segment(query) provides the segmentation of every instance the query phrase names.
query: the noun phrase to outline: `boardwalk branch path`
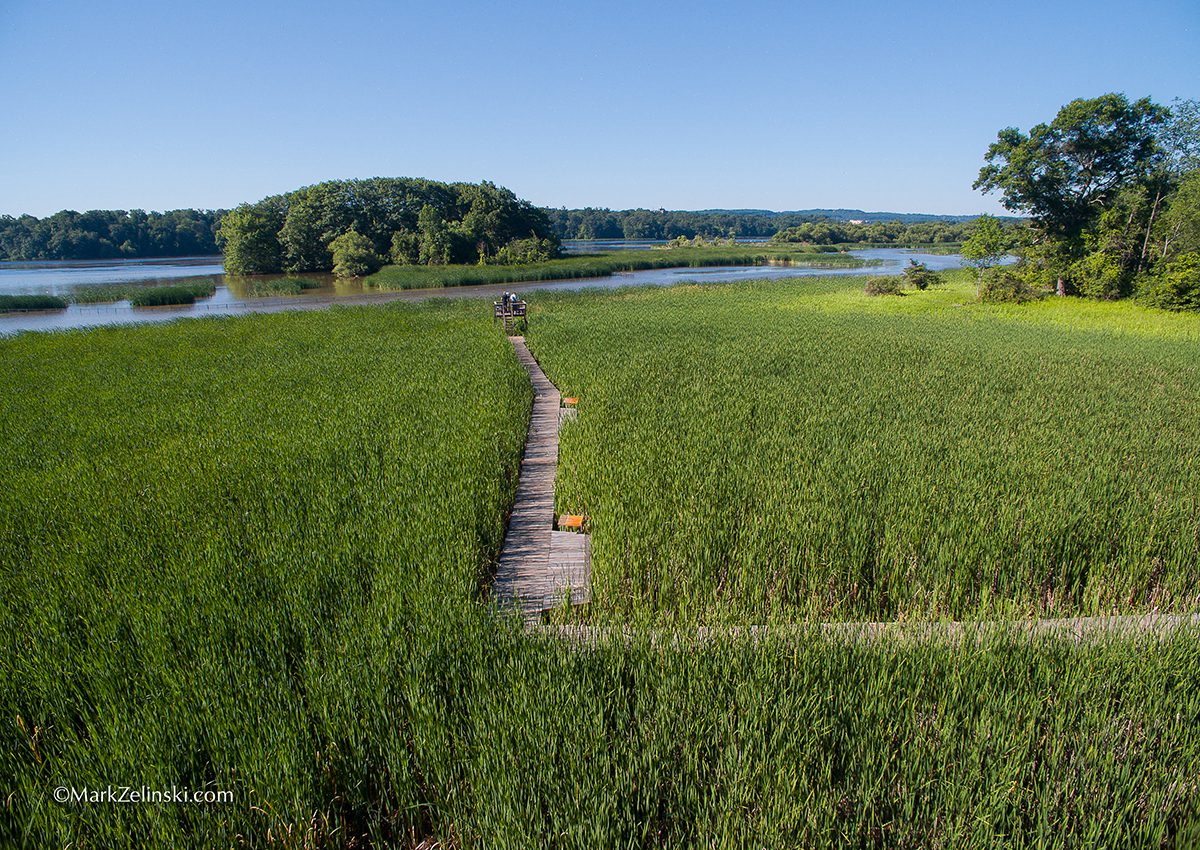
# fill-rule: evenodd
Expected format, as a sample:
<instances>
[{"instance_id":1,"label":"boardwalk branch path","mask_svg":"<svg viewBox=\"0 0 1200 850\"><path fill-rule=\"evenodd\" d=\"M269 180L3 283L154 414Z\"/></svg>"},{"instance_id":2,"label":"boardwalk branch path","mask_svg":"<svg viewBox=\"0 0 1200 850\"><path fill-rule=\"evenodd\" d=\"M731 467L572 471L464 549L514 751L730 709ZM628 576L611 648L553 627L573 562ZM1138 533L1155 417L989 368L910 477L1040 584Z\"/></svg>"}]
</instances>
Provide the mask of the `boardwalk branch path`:
<instances>
[{"instance_id":1,"label":"boardwalk branch path","mask_svg":"<svg viewBox=\"0 0 1200 850\"><path fill-rule=\"evenodd\" d=\"M533 631L583 644L612 640L633 640L638 633L623 627L541 626L542 614L569 601L572 606L590 601L591 538L585 534L554 530L558 435L561 421L576 414L576 409L563 407L560 392L548 379L528 349L522 336L509 336L519 361L529 374L535 395L514 506L506 533L492 592L501 606L519 610ZM648 638L655 644L689 644L740 638L763 640L769 631L808 640L816 635L853 640L978 640L995 633L1030 636L1053 635L1073 641L1171 633L1177 629L1200 629L1200 613L1185 615L1158 614L983 622L827 623L763 626L718 626L679 631L651 629Z\"/></svg>"},{"instance_id":2,"label":"boardwalk branch path","mask_svg":"<svg viewBox=\"0 0 1200 850\"><path fill-rule=\"evenodd\" d=\"M534 390L534 402L520 472L516 497L506 533L493 586L493 595L502 607L516 607L527 620L537 621L545 611L561 606L569 598L571 605L587 602L590 597L590 536L580 533L554 530L555 502L555 483L558 455L559 422L569 414L561 405L561 394L544 373L520 336L509 336L517 357L528 373Z\"/></svg>"}]
</instances>

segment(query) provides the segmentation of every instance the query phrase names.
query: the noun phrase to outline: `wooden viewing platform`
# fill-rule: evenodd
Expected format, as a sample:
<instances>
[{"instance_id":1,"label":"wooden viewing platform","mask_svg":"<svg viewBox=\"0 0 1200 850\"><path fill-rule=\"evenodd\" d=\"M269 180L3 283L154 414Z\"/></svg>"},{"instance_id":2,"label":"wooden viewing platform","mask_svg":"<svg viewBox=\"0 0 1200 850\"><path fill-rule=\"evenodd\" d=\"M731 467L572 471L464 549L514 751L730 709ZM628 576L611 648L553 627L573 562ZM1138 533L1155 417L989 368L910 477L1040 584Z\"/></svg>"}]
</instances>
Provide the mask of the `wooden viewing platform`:
<instances>
[{"instance_id":1,"label":"wooden viewing platform","mask_svg":"<svg viewBox=\"0 0 1200 850\"><path fill-rule=\"evenodd\" d=\"M505 292L501 300L494 302L494 318L502 322L506 333L517 330L518 328L527 329L527 301L519 300Z\"/></svg>"},{"instance_id":2,"label":"wooden viewing platform","mask_svg":"<svg viewBox=\"0 0 1200 850\"><path fill-rule=\"evenodd\" d=\"M492 589L493 596L501 606L517 608L527 620L539 620L544 612L559 607L568 599L573 606L590 600L590 536L582 533L555 530L555 483L558 455L558 429L564 415L559 391L545 375L520 336L509 336L519 361L529 374L534 391L534 402L521 465L517 491Z\"/></svg>"}]
</instances>

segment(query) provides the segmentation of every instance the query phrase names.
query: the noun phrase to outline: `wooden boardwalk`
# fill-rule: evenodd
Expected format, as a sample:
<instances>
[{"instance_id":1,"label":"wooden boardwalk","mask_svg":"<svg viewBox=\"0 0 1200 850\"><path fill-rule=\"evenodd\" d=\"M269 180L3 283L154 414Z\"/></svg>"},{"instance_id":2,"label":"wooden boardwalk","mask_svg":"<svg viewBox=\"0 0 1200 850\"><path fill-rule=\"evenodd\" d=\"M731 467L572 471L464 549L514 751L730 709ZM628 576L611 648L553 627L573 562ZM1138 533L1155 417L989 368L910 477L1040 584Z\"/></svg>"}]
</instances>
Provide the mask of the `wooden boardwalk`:
<instances>
[{"instance_id":1,"label":"wooden boardwalk","mask_svg":"<svg viewBox=\"0 0 1200 850\"><path fill-rule=\"evenodd\" d=\"M535 396L520 472L516 497L506 533L492 590L493 596L502 607L516 607L528 621L540 620L542 613L560 606L569 598L571 604L581 604L590 600L590 536L580 533L554 530L555 509L555 480L558 456L558 434L560 422L570 416L561 406L561 394L545 375L520 336L510 336L517 358L529 374Z\"/></svg>"},{"instance_id":2,"label":"wooden boardwalk","mask_svg":"<svg viewBox=\"0 0 1200 850\"><path fill-rule=\"evenodd\" d=\"M1200 613L1174 615L1153 613L1138 615L1122 615L1045 619L1023 619L969 622L943 621L869 622L820 622L767 625L728 626L703 626L686 629L681 628L637 629L622 626L554 625L531 624L529 631L586 645L602 643L645 641L654 646L692 648L721 642L782 640L809 641L818 638L851 642L877 642L888 645L938 642L983 644L990 639L1004 638L1033 640L1048 637L1076 643L1143 637L1149 639L1172 635L1179 630L1200 630Z\"/></svg>"}]
</instances>

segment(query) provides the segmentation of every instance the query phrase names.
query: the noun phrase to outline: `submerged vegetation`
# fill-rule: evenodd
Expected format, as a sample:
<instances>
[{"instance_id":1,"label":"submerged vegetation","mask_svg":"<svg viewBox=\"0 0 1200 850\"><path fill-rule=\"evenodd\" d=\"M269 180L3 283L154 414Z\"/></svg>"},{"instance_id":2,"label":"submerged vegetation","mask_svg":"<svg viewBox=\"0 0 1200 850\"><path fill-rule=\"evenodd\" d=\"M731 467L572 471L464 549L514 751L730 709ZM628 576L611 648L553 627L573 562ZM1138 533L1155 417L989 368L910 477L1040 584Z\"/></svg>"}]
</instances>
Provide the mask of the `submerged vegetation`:
<instances>
[{"instance_id":1,"label":"submerged vegetation","mask_svg":"<svg viewBox=\"0 0 1200 850\"><path fill-rule=\"evenodd\" d=\"M130 303L132 307L162 306L194 303L198 298L211 297L215 292L215 284L210 281L203 283L177 284L140 288L129 297Z\"/></svg>"},{"instance_id":2,"label":"submerged vegetation","mask_svg":"<svg viewBox=\"0 0 1200 850\"><path fill-rule=\"evenodd\" d=\"M226 285L237 292L238 296L251 298L298 295L306 291L322 288L322 281L301 277L255 277L233 278L226 277Z\"/></svg>"}]
</instances>

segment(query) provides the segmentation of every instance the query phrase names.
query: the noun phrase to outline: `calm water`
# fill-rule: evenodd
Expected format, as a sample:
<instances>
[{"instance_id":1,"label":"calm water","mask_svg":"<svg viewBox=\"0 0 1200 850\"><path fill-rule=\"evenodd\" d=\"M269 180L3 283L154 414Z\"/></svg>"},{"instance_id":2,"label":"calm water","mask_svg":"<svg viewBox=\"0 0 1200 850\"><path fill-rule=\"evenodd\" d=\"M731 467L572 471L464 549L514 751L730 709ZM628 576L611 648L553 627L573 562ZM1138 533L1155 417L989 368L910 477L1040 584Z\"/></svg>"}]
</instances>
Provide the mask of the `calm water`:
<instances>
[{"instance_id":1,"label":"calm water","mask_svg":"<svg viewBox=\"0 0 1200 850\"><path fill-rule=\"evenodd\" d=\"M834 275L897 273L911 258L937 271L962 267L960 255L933 255L902 249L873 249L851 252L854 256L876 261L878 265L852 269L838 269L779 266L688 268L664 269L619 273L610 277L386 292L365 291L358 282L338 282L330 275L302 275L321 284L296 296L253 297L246 288L253 282L283 276L228 277L223 274L220 257L80 262L0 263L0 294L68 294L77 287L123 283L165 283L209 278L217 285L215 295L190 305L134 309L127 301L110 304L72 304L64 311L0 314L0 336L27 330L45 330L172 320L177 318L323 308L333 304L371 304L397 300L416 301L437 297L476 297L493 299L506 289L521 292L652 285L660 286L683 282L696 283Z\"/></svg>"},{"instance_id":2,"label":"calm water","mask_svg":"<svg viewBox=\"0 0 1200 850\"><path fill-rule=\"evenodd\" d=\"M189 277L223 276L222 257L218 256L124 260L73 261L0 261L0 294L43 294L68 295L75 287L121 283L149 283Z\"/></svg>"}]
</instances>

